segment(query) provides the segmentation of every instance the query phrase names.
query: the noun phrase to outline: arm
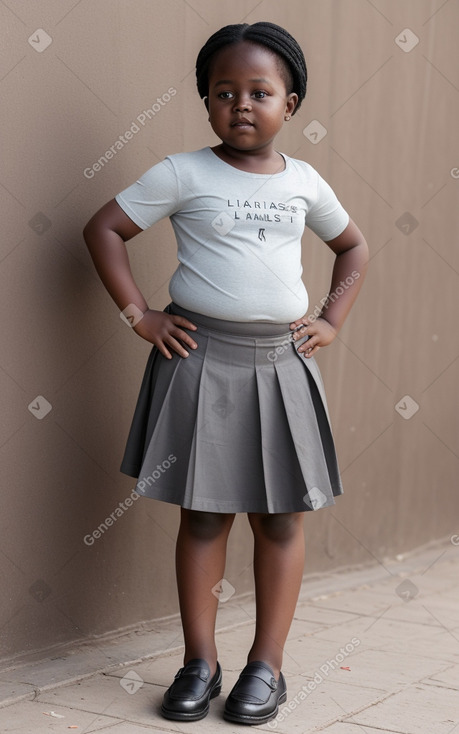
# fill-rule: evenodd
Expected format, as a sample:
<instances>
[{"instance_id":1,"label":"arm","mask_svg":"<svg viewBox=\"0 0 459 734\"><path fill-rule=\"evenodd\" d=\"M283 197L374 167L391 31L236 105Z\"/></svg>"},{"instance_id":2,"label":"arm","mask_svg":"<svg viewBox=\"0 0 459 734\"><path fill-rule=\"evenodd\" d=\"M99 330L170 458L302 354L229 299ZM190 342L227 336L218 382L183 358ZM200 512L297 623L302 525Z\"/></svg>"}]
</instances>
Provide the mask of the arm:
<instances>
[{"instance_id":1,"label":"arm","mask_svg":"<svg viewBox=\"0 0 459 734\"><path fill-rule=\"evenodd\" d=\"M290 329L296 329L304 324L305 326L294 333L294 341L307 334L310 338L297 350L304 353L306 357L314 356L318 349L331 343L342 326L356 298L363 282L366 273L369 257L368 246L362 234L355 223L351 219L344 231L337 237L326 243L336 255L328 297L318 318L305 317L290 324Z\"/></svg>"},{"instance_id":2,"label":"arm","mask_svg":"<svg viewBox=\"0 0 459 734\"><path fill-rule=\"evenodd\" d=\"M131 270L125 242L142 231L125 213L113 198L106 204L89 220L83 231L84 238L97 271L105 287L121 311L130 306L140 310L144 315L133 328L137 334L155 345L166 358L172 357L167 345L183 357L189 356L187 352L178 339L193 349L197 346L193 339L179 327L195 330L196 326L183 317L149 309L147 302L134 281Z\"/></svg>"}]
</instances>

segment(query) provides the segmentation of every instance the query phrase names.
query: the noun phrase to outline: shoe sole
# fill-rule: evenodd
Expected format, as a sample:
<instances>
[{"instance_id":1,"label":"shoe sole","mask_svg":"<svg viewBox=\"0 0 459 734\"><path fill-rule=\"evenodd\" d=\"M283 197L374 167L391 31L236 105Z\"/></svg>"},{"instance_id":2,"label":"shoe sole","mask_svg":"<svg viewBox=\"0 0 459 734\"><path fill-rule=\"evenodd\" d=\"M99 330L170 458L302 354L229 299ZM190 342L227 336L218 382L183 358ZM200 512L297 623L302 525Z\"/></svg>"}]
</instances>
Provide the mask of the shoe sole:
<instances>
[{"instance_id":1,"label":"shoe sole","mask_svg":"<svg viewBox=\"0 0 459 734\"><path fill-rule=\"evenodd\" d=\"M206 717L209 711L211 699L218 696L221 691L221 685L219 684L210 692L209 700L205 709L198 712L183 713L170 710L161 706L161 713L165 719L180 721L197 721Z\"/></svg>"},{"instance_id":2,"label":"shoe sole","mask_svg":"<svg viewBox=\"0 0 459 734\"><path fill-rule=\"evenodd\" d=\"M223 713L223 718L228 721L235 723L250 725L263 724L273 719L277 716L280 704L284 703L287 699L287 691L286 691L280 695L277 702L276 709L272 712L263 716L252 716L239 714L234 714L225 710Z\"/></svg>"}]
</instances>

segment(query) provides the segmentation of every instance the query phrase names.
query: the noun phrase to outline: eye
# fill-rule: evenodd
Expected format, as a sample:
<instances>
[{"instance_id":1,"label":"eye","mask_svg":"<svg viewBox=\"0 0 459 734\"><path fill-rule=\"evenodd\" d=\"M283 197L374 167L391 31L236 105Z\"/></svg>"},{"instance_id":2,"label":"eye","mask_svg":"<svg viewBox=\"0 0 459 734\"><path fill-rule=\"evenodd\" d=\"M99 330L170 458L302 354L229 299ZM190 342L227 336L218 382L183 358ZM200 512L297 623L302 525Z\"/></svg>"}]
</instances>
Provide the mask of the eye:
<instances>
[{"instance_id":1,"label":"eye","mask_svg":"<svg viewBox=\"0 0 459 734\"><path fill-rule=\"evenodd\" d=\"M268 96L266 92L262 90L258 90L252 94L258 99L262 99Z\"/></svg>"},{"instance_id":2,"label":"eye","mask_svg":"<svg viewBox=\"0 0 459 734\"><path fill-rule=\"evenodd\" d=\"M225 100L232 99L233 96L231 92L227 91L226 91L218 94L218 98Z\"/></svg>"}]
</instances>

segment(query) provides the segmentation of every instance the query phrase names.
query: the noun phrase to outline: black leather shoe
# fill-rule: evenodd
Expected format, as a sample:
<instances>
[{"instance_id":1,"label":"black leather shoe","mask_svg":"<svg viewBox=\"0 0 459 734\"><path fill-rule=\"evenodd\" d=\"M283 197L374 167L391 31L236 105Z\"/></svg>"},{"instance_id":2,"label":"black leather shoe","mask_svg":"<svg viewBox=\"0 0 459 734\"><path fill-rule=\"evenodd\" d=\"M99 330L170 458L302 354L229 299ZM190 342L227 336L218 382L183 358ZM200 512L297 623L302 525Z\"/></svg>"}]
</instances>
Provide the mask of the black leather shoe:
<instances>
[{"instance_id":1,"label":"black leather shoe","mask_svg":"<svg viewBox=\"0 0 459 734\"><path fill-rule=\"evenodd\" d=\"M274 718L278 712L278 705L284 702L287 697L285 678L281 672L277 683L271 667L263 662L249 662L242 671L238 680L227 698L223 715L226 720L238 723L251 725L265 723Z\"/></svg>"},{"instance_id":2,"label":"black leather shoe","mask_svg":"<svg viewBox=\"0 0 459 734\"><path fill-rule=\"evenodd\" d=\"M210 679L210 669L206 661L202 659L193 659L178 671L172 684L164 695L161 710L162 715L168 719L183 721L194 721L204 718L208 713L210 699L218 696L221 690L222 672L218 661L215 675Z\"/></svg>"}]
</instances>

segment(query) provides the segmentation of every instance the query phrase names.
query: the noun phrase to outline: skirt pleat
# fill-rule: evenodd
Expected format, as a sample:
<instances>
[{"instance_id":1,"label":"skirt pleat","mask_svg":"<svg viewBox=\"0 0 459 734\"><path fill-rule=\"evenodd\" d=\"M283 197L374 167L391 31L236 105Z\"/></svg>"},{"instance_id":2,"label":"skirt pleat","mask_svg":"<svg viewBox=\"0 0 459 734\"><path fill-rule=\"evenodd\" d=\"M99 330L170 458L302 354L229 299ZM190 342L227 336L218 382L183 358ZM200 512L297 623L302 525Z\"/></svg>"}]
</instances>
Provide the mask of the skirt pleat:
<instances>
[{"instance_id":1,"label":"skirt pleat","mask_svg":"<svg viewBox=\"0 0 459 734\"><path fill-rule=\"evenodd\" d=\"M301 342L292 342L288 325L278 324L229 322L201 316L171 303L165 311L184 315L199 327L193 335L199 345L185 360L175 353L169 361L154 347L148 360L121 468L124 473L137 478L136 490L139 494L194 510L228 513L241 512L276 513L314 510L335 504L335 496L343 493L322 380L316 362L296 352Z\"/></svg>"}]
</instances>

